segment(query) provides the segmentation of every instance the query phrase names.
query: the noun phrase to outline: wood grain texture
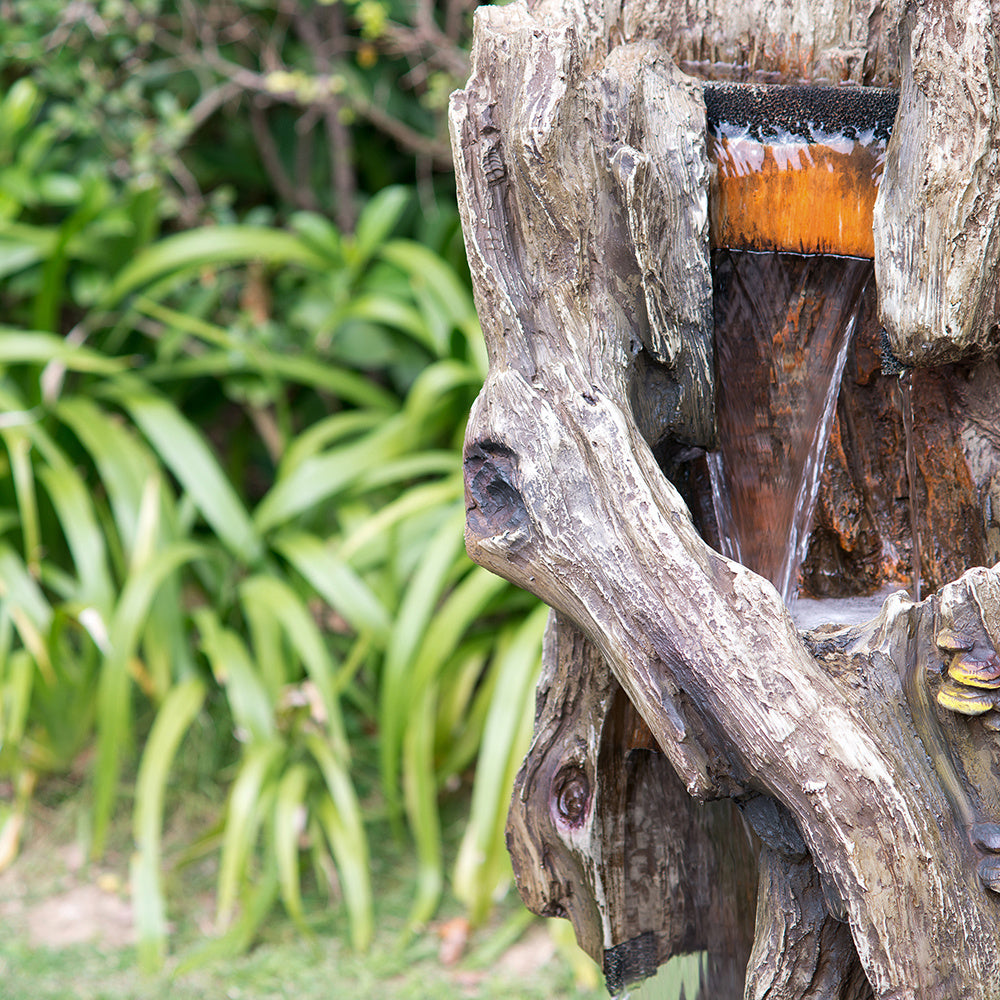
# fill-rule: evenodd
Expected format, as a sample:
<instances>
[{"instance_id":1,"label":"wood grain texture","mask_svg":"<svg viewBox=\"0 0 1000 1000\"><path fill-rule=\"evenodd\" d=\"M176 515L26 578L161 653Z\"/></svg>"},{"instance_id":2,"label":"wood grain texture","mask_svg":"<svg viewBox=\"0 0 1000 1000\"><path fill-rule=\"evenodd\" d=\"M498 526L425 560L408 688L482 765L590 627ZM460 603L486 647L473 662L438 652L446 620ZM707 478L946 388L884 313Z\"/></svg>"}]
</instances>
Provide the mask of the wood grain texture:
<instances>
[{"instance_id":1,"label":"wood grain texture","mask_svg":"<svg viewBox=\"0 0 1000 1000\"><path fill-rule=\"evenodd\" d=\"M913 5L896 1L886 6L888 16L899 25L901 68L900 106L874 211L874 245L881 314L897 357L914 366L958 359L972 352L991 354L1000 349L1000 266L1000 89L1000 4L995 0L969 0Z\"/></svg>"},{"instance_id":2,"label":"wood grain texture","mask_svg":"<svg viewBox=\"0 0 1000 1000\"><path fill-rule=\"evenodd\" d=\"M611 990L648 976L673 953L707 952L704 1000L741 995L754 927L756 848L731 802L700 803L690 797L657 747L634 748L636 729L646 729L595 646L565 618L553 615L546 637L532 745L516 780L507 829L507 842L521 894L533 912L571 919L581 946L603 967Z\"/></svg>"},{"instance_id":3,"label":"wood grain texture","mask_svg":"<svg viewBox=\"0 0 1000 1000\"><path fill-rule=\"evenodd\" d=\"M849 660L833 673L804 647L772 586L708 549L694 530L680 497L660 473L648 445L664 427L639 430L627 402L636 359L644 350L683 383L685 366L699 366L705 348L685 342L681 318L702 309L705 288L668 278L674 261L651 282L646 251L673 233L669 254L681 256L682 273L708 259L705 226L629 217L630 164L657 171L655 144L640 129L643 121L671 122L674 161L704 166L703 125L690 116L692 83L677 79L664 52L648 42L626 53L597 5L565 1L479 11L471 82L452 99L451 120L466 245L491 362L490 376L470 419L466 444L467 546L476 561L537 594L577 625L599 651L689 792L698 798L768 796L792 816L822 880L824 895L846 919L863 971L879 999L988 1000L1000 979L1000 961L993 947L999 906L980 886L965 826L971 815L936 755L927 752L894 656L910 661L910 610L898 602L881 626L888 652ZM709 409L704 396L679 403L666 422L672 435L703 436ZM670 191L661 211L697 216L703 195L662 169L656 181ZM781 974L782 958L759 937L765 960L792 996L808 996ZM693 299L659 301L666 287ZM690 379L695 392L707 393L708 378ZM643 213L661 210L648 198Z\"/></svg>"}]
</instances>

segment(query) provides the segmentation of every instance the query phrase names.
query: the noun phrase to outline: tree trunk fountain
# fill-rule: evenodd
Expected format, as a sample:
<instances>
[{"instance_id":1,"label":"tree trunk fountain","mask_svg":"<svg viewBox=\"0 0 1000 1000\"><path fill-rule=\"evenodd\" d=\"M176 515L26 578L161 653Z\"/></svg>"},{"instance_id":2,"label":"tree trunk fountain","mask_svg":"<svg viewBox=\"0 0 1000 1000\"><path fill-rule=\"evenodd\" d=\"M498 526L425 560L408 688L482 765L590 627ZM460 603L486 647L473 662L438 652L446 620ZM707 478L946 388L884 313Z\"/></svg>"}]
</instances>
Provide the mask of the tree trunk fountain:
<instances>
[{"instance_id":1,"label":"tree trunk fountain","mask_svg":"<svg viewBox=\"0 0 1000 1000\"><path fill-rule=\"evenodd\" d=\"M538 595L552 607L532 745L515 787L507 835L521 894L536 912L568 917L615 992L650 975L673 954L705 954L700 997L984 999L1000 997L1000 896L1000 746L1000 571L976 568L999 559L996 502L1000 502L1000 372L996 364L1000 231L1000 71L996 41L1000 13L985 0L922 7L885 3L732 2L540 0L478 11L471 81L452 98L451 120L466 244L490 359L490 375L471 417L466 440L467 544L473 559ZM869 271L863 247L835 242L770 248L799 256L738 258L725 219L741 220L739 205L720 212L719 154L706 132L706 80L895 87L901 93L875 204ZM799 572L777 557L768 472L735 479L719 434L746 432L747 399L795 414L817 393L810 351L841 387L836 407L823 408L828 439L809 540ZM773 582L727 556L719 472L729 475L731 512L750 524L739 554L792 595L856 596L901 583L935 593L920 602L897 590L871 620L799 632ZM772 341L767 368L759 347L727 355L713 340L752 313ZM849 313L852 338L843 349L810 348L804 331L841 325ZM786 488L794 465L775 444L759 447ZM809 254L832 249L855 259L821 266ZM788 166L788 143L775 133L769 157ZM823 131L811 139L837 153L838 139Z\"/></svg>"}]
</instances>

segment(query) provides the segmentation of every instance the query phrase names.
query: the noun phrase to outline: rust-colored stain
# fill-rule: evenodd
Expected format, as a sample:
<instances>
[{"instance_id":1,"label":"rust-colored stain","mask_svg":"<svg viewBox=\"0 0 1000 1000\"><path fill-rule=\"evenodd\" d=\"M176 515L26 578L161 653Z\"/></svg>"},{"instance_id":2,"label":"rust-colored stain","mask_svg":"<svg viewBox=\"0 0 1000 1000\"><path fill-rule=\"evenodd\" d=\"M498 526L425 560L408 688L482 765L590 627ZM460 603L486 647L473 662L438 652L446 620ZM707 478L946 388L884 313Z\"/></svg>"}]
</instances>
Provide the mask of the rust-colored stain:
<instances>
[{"instance_id":1,"label":"rust-colored stain","mask_svg":"<svg viewBox=\"0 0 1000 1000\"><path fill-rule=\"evenodd\" d=\"M885 145L876 141L868 144L838 136L829 143L793 139L781 143L756 140L752 137L709 136L708 155L714 167L710 191L710 237L713 248L837 254L873 258L872 210L882 172Z\"/></svg>"}]
</instances>

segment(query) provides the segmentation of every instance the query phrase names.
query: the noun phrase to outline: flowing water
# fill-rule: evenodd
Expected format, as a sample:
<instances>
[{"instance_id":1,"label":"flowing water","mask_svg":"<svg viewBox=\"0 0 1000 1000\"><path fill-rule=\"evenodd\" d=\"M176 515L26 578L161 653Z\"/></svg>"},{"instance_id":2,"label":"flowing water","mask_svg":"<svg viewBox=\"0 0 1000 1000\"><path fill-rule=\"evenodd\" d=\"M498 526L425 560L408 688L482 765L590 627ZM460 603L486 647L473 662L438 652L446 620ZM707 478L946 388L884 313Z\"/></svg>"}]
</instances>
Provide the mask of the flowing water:
<instances>
[{"instance_id":1,"label":"flowing water","mask_svg":"<svg viewBox=\"0 0 1000 1000\"><path fill-rule=\"evenodd\" d=\"M787 604L794 600L800 564L804 558L841 379L863 291L872 274L872 261L852 257L724 250L714 253L717 401L719 448L709 463L719 533L729 551L724 552L773 582Z\"/></svg>"},{"instance_id":2,"label":"flowing water","mask_svg":"<svg viewBox=\"0 0 1000 1000\"><path fill-rule=\"evenodd\" d=\"M912 373L907 371L900 376L898 385L905 440L905 460L908 485L909 507L912 545L912 598L918 603L921 599L921 562L916 469L916 457L913 434L912 387Z\"/></svg>"},{"instance_id":3,"label":"flowing water","mask_svg":"<svg viewBox=\"0 0 1000 1000\"><path fill-rule=\"evenodd\" d=\"M713 84L707 87L708 154L714 166L710 190L710 223L713 257L719 449L708 463L720 551L770 579L787 603L794 601L800 564L804 558L841 379L864 287L872 275L872 213L898 98L892 92L866 88L744 87Z\"/></svg>"}]
</instances>

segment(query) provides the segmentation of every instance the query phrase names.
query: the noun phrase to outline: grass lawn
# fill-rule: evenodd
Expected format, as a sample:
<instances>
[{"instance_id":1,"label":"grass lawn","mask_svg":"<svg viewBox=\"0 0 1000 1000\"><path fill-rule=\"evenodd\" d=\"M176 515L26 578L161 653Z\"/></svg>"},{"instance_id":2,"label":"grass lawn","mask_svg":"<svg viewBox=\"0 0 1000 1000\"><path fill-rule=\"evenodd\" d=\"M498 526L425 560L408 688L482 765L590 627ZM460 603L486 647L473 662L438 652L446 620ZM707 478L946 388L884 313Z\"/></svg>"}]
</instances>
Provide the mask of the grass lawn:
<instances>
[{"instance_id":1,"label":"grass lawn","mask_svg":"<svg viewBox=\"0 0 1000 1000\"><path fill-rule=\"evenodd\" d=\"M387 831L375 831L372 838L380 853L374 860L377 939L368 955L352 954L347 946L342 906L312 899L311 939L290 923L279 906L274 909L254 947L245 955L220 959L183 969L200 946L212 940L214 853L179 866L179 852L166 853L171 926L171 954L163 973L144 977L135 966L128 895L128 823L116 828L112 849L100 864L87 864L79 831L85 828L80 800L71 796L54 806L39 804L33 809L20 858L0 878L0 996L9 1000L321 1000L581 1000L607 998L594 967L577 962L578 976L585 980L589 971L593 987L578 985L572 967L575 948L563 942L563 934L526 913L512 890L500 903L488 926L473 931L457 957L445 954L463 932L460 909L447 901L431 926L404 945L401 936L414 885L414 863ZM176 843L198 815L210 815L211 802L186 804L184 818L171 820L171 839Z\"/></svg>"}]
</instances>

